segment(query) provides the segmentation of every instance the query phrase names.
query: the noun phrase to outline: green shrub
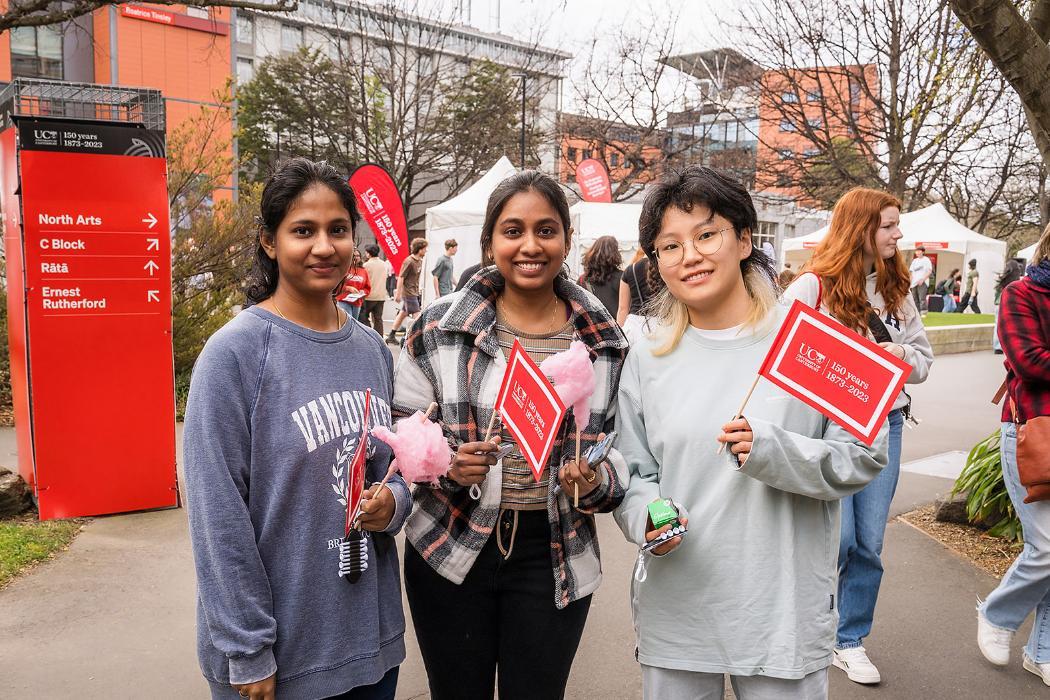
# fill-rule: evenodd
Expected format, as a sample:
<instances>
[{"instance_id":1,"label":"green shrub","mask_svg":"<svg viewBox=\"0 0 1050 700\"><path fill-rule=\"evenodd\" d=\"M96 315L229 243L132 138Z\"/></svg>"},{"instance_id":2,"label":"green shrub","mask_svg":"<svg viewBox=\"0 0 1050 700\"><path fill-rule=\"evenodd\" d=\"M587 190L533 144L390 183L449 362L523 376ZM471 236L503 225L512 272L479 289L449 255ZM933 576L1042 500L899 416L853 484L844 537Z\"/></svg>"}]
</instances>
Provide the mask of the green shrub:
<instances>
[{"instance_id":1,"label":"green shrub","mask_svg":"<svg viewBox=\"0 0 1050 700\"><path fill-rule=\"evenodd\" d=\"M955 483L952 494L965 493L968 519L972 523L990 524L988 531L990 535L1007 538L1012 541L1022 541L1021 525L1010 500L1003 477L1000 450L1000 430L973 446L967 457L965 467Z\"/></svg>"}]
</instances>

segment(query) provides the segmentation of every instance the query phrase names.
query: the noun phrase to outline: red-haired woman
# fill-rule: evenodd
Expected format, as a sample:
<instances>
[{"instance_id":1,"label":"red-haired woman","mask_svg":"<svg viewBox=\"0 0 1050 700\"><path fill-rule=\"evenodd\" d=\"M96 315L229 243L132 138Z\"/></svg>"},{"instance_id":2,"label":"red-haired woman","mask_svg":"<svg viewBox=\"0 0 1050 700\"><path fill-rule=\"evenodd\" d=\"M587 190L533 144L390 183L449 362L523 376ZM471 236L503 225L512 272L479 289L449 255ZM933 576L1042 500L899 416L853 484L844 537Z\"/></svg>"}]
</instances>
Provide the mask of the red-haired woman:
<instances>
[{"instance_id":1,"label":"red-haired woman","mask_svg":"<svg viewBox=\"0 0 1050 700\"><path fill-rule=\"evenodd\" d=\"M834 208L829 229L800 276L785 290L785 300L798 299L828 314L850 328L873 339L913 367L908 383L924 382L934 358L920 315L909 292L910 273L897 247L901 202L889 193L856 187L839 199ZM867 684L880 682L880 674L861 646L871 627L883 570L880 556L889 508L899 478L902 429L911 399L902 390L889 415L889 461L885 469L861 491L842 500L838 598L839 621L834 665L844 670L852 681Z\"/></svg>"}]
</instances>

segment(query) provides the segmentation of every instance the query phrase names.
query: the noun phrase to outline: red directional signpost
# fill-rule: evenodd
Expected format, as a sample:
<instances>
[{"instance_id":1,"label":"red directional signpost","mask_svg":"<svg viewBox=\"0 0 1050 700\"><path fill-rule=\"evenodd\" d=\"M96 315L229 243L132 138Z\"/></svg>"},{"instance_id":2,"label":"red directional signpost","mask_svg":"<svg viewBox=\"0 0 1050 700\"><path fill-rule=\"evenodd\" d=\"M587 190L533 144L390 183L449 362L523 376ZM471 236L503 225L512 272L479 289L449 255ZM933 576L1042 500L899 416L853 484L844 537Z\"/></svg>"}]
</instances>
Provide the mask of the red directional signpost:
<instances>
[{"instance_id":1,"label":"red directional signpost","mask_svg":"<svg viewBox=\"0 0 1050 700\"><path fill-rule=\"evenodd\" d=\"M174 443L174 390L171 325L171 255L163 132L130 125L16 118L21 214L21 238L7 234L8 255L20 255L24 270L24 316L12 308L12 351L21 334L26 347L25 376L17 379L28 388L28 410L16 408L16 425L20 434L20 471L37 494L41 519L122 512L178 505ZM14 199L5 181L3 204L8 210ZM11 158L9 138L4 138L4 160ZM23 454L23 442L31 442L31 454ZM22 285L22 280L8 279L9 286Z\"/></svg>"}]
</instances>

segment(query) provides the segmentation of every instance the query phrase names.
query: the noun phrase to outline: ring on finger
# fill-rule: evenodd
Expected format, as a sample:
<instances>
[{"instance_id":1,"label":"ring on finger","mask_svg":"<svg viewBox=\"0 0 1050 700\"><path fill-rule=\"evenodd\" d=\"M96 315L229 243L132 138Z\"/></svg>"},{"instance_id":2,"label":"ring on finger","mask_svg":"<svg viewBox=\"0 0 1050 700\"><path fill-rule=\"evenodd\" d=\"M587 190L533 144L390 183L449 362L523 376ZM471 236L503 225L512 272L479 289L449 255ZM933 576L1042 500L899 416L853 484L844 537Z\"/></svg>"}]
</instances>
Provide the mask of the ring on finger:
<instances>
[{"instance_id":1,"label":"ring on finger","mask_svg":"<svg viewBox=\"0 0 1050 700\"><path fill-rule=\"evenodd\" d=\"M589 477L585 477L586 482L589 484L593 484L597 478L597 473L596 471L592 471L591 475Z\"/></svg>"}]
</instances>

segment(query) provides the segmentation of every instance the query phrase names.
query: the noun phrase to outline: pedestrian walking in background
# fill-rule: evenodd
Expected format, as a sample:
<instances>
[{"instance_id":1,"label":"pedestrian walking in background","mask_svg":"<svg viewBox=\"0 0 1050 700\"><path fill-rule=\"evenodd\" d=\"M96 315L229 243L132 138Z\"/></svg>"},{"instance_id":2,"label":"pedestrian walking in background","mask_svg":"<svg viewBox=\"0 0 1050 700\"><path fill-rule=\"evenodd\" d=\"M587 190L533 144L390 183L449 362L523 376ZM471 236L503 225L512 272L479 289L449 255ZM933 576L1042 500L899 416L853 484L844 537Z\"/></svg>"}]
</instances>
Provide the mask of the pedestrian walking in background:
<instances>
[{"instance_id":1,"label":"pedestrian walking in background","mask_svg":"<svg viewBox=\"0 0 1050 700\"><path fill-rule=\"evenodd\" d=\"M1013 282L1021 278L1024 273L1024 267L1020 261L1014 257L1006 261L1004 269L997 279L995 287L994 307L996 326L993 336L993 352L996 354L1003 354L999 337L998 329L999 307L1003 290Z\"/></svg>"},{"instance_id":2,"label":"pedestrian walking in background","mask_svg":"<svg viewBox=\"0 0 1050 700\"><path fill-rule=\"evenodd\" d=\"M901 201L887 193L860 187L847 192L835 205L827 235L821 240L805 269L785 292L786 301L797 299L829 315L856 332L869 337L913 367L907 381L911 384L925 382L934 358L919 311L909 290L911 275L896 244L902 236L899 227ZM887 467L862 490L842 500L837 608L839 617L834 665L844 670L852 681L865 684L878 683L882 676L867 655L863 642L870 632L883 572L881 554L889 509L899 477L903 423L910 413L910 397L902 390L888 416L889 436Z\"/></svg>"},{"instance_id":3,"label":"pedestrian walking in background","mask_svg":"<svg viewBox=\"0 0 1050 700\"><path fill-rule=\"evenodd\" d=\"M380 250L378 245L372 244L365 248L368 258L363 265L368 276L370 291L365 297L361 310L360 321L371 326L381 337L384 333L383 322L383 311L387 300L386 285L388 263L380 257Z\"/></svg>"},{"instance_id":4,"label":"pedestrian walking in background","mask_svg":"<svg viewBox=\"0 0 1050 700\"><path fill-rule=\"evenodd\" d=\"M459 293L435 301L413 325L396 369L394 411L407 414L437 402L437 415L457 450L448 474L435 486L416 486L415 505L406 533L409 544L405 559L406 592L433 700L493 698L497 685L500 700L557 700L562 698L594 592L602 581L594 513L612 511L623 498L625 470L616 450L609 457L622 465L619 472L607 461L592 465L575 463L575 433L562 430L538 481L516 445L501 461L495 454L500 443L514 443L507 430L486 441L509 351L516 339L536 362L565 349L576 339L590 347L599 390L591 398L590 415L575 418L582 427L582 447L587 450L609 426L627 340L603 306L562 273L571 238L569 208L561 187L551 177L527 170L502 181L489 196L481 237L482 255L487 264ZM470 497L470 486L481 485L480 501ZM579 507L572 502L574 487L579 489Z\"/></svg>"},{"instance_id":5,"label":"pedestrian walking in background","mask_svg":"<svg viewBox=\"0 0 1050 700\"><path fill-rule=\"evenodd\" d=\"M353 698L357 700L393 700L405 648L396 535L412 505L405 481L396 475L381 489L369 488L362 505L360 526L373 534L368 568L353 586L339 574L339 548L329 545L345 536L347 467L357 442L370 427L390 424L392 360L380 337L339 310L332 297L349 268L354 247L353 232L359 217L346 178L329 165L296 158L279 165L265 185L261 201L261 221L248 295L252 303L210 338L195 365L187 405L184 438L188 515L198 583L198 656L213 698ZM386 472L392 455L386 444L372 440L368 448L367 478L377 482ZM363 425L366 391L372 391L367 425ZM334 464L345 474L337 479Z\"/></svg>"},{"instance_id":6,"label":"pedestrian walking in background","mask_svg":"<svg viewBox=\"0 0 1050 700\"><path fill-rule=\"evenodd\" d=\"M931 261L925 254L925 248L921 245L916 247L913 259L909 267L910 279L910 287L916 307L923 315L927 310L927 296L929 288L928 282L933 272L933 266Z\"/></svg>"},{"instance_id":7,"label":"pedestrian walking in background","mask_svg":"<svg viewBox=\"0 0 1050 700\"><path fill-rule=\"evenodd\" d=\"M969 269L966 274L965 287L960 301L954 313L963 313L968 306L972 309L974 313L981 313L978 304L978 290L979 274L977 270L977 263L976 259L971 259L968 263Z\"/></svg>"},{"instance_id":8,"label":"pedestrian walking in background","mask_svg":"<svg viewBox=\"0 0 1050 700\"><path fill-rule=\"evenodd\" d=\"M596 240L585 256L583 266L584 270L580 282L583 287L599 298L611 316L617 318L620 296L620 290L622 275L622 259L617 239L612 236L602 236Z\"/></svg>"},{"instance_id":9,"label":"pedestrian walking in background","mask_svg":"<svg viewBox=\"0 0 1050 700\"><path fill-rule=\"evenodd\" d=\"M1018 427L1033 418L1050 415L1050 227L1046 227L1038 243L1025 277L1008 285L1002 294L998 328L1005 357L1007 400L1002 412L1001 459L1004 481L1011 501L1023 527L1024 548L997 587L978 608L978 645L985 658L993 664L1004 666L1008 663L1012 636L1033 610L1035 617L1030 637L1024 649L1023 668L1039 676L1045 685L1050 685L1050 500L1024 503L1027 492L1018 475L1017 450Z\"/></svg>"},{"instance_id":10,"label":"pedestrian walking in background","mask_svg":"<svg viewBox=\"0 0 1050 700\"><path fill-rule=\"evenodd\" d=\"M645 322L644 316L647 305L653 296L653 288L649 278L650 270L650 261L642 250L638 250L630 263L622 274L619 294L617 320L629 340L633 340L635 335L640 332Z\"/></svg>"},{"instance_id":11,"label":"pedestrian walking in background","mask_svg":"<svg viewBox=\"0 0 1050 700\"><path fill-rule=\"evenodd\" d=\"M353 319L358 319L365 298L371 291L370 279L367 271L363 266L360 253L356 248L353 252L352 263L343 282L342 290L337 296L337 305L347 313Z\"/></svg>"},{"instance_id":12,"label":"pedestrian walking in background","mask_svg":"<svg viewBox=\"0 0 1050 700\"><path fill-rule=\"evenodd\" d=\"M790 267L786 265L784 270L781 271L778 277L778 283L781 289L786 289L797 276L797 275Z\"/></svg>"},{"instance_id":13,"label":"pedestrian walking in background","mask_svg":"<svg viewBox=\"0 0 1050 700\"><path fill-rule=\"evenodd\" d=\"M828 546L837 539L839 499L861 489L886 463L886 427L871 448L809 406L770 383L759 383L742 418L732 420L788 312L775 302L778 290L772 261L751 243L758 219L748 191L734 180L710 168L690 167L649 188L640 217L640 244L658 270L661 288L651 320L627 357L617 400L618 445L630 469L627 494L615 517L627 539L641 547L669 528L654 528L647 508L656 499L672 499L690 530L639 556L632 597L645 700L723 698L724 675L728 673L738 699L826 699L835 628L835 563ZM717 440L730 449L716 455Z\"/></svg>"},{"instance_id":14,"label":"pedestrian walking in background","mask_svg":"<svg viewBox=\"0 0 1050 700\"><path fill-rule=\"evenodd\" d=\"M954 311L956 306L954 291L956 285L961 276L958 268L954 268L945 279L938 283L936 291L943 299L943 312L950 313Z\"/></svg>"},{"instance_id":15,"label":"pedestrian walking in background","mask_svg":"<svg viewBox=\"0 0 1050 700\"><path fill-rule=\"evenodd\" d=\"M404 262L398 276L397 285L394 295L394 301L402 305L395 318L389 334L386 338L387 343L397 343L396 336L406 318L415 318L421 309L421 277L423 261L428 243L423 237L413 240L410 246L411 254Z\"/></svg>"},{"instance_id":16,"label":"pedestrian walking in background","mask_svg":"<svg viewBox=\"0 0 1050 700\"><path fill-rule=\"evenodd\" d=\"M453 263L452 259L458 250L458 245L455 239L447 239L444 244L444 253L439 259L431 271L434 281L434 285L436 296L440 297L454 292L453 269Z\"/></svg>"}]
</instances>

